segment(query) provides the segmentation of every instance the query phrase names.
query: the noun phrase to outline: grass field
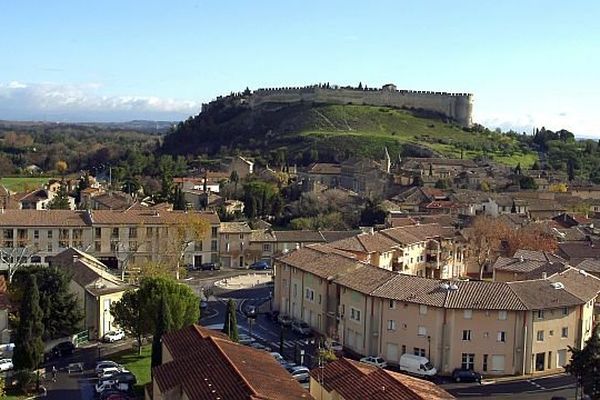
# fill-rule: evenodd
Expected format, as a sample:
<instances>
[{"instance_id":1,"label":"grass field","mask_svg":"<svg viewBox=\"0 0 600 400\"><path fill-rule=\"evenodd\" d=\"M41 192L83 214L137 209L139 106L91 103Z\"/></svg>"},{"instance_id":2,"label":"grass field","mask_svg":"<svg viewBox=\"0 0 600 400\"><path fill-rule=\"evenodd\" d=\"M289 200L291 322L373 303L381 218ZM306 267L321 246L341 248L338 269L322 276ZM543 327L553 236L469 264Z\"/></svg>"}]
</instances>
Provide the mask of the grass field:
<instances>
[{"instance_id":1,"label":"grass field","mask_svg":"<svg viewBox=\"0 0 600 400\"><path fill-rule=\"evenodd\" d=\"M136 350L132 350L118 354L110 359L121 364L135 375L137 379L137 383L135 389L137 394L143 394L144 390L144 385L151 381L151 345L142 346L142 354L138 355Z\"/></svg>"},{"instance_id":2,"label":"grass field","mask_svg":"<svg viewBox=\"0 0 600 400\"><path fill-rule=\"evenodd\" d=\"M315 147L332 148L339 153L353 152L368 156L382 154L383 147L387 147L391 154L397 154L403 144L411 144L427 148L440 155L453 158L460 158L461 154L466 158L471 159L485 155L500 163L515 166L519 163L525 167L530 167L537 158L537 154L523 149L519 141L512 137L493 132L483 133L469 132L456 125L439 120L418 117L407 111L380 107L352 105L328 105L310 109L301 115L304 125L299 132L290 133L290 136L299 135L312 141Z\"/></svg>"},{"instance_id":3,"label":"grass field","mask_svg":"<svg viewBox=\"0 0 600 400\"><path fill-rule=\"evenodd\" d=\"M9 190L16 192L21 192L35 189L40 187L44 184L47 183L50 178L48 177L4 177L0 179L0 185L4 186Z\"/></svg>"}]
</instances>

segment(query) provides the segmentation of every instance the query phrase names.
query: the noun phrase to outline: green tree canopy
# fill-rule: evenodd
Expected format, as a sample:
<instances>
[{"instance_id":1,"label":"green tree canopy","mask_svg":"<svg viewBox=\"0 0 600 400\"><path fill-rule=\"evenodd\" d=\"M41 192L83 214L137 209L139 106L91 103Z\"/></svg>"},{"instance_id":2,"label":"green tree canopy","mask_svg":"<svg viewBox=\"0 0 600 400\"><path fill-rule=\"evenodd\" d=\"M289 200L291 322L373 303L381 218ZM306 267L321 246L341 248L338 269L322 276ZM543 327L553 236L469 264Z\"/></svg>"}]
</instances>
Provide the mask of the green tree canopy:
<instances>
[{"instance_id":1,"label":"green tree canopy","mask_svg":"<svg viewBox=\"0 0 600 400\"><path fill-rule=\"evenodd\" d=\"M572 354L571 362L564 367L566 371L577 378L578 382L582 387L585 394L589 395L591 399L596 400L600 399L600 325L596 325L592 331L592 336L587 340L583 349L579 349L569 346L569 349Z\"/></svg>"},{"instance_id":2,"label":"green tree canopy","mask_svg":"<svg viewBox=\"0 0 600 400\"><path fill-rule=\"evenodd\" d=\"M60 338L73 334L80 330L83 317L83 310L77 299L76 295L69 290L69 285L71 277L59 268L50 268L38 266L28 266L16 272L11 286L11 290L16 298L24 298L30 285L29 276L35 276L40 296L43 300L40 304L42 311L42 322L44 326L43 340L48 340Z\"/></svg>"},{"instance_id":3,"label":"green tree canopy","mask_svg":"<svg viewBox=\"0 0 600 400\"><path fill-rule=\"evenodd\" d=\"M147 277L142 279L138 290L130 290L125 293L122 299L112 305L111 311L115 318L115 322L127 332L138 340L138 344L141 348L142 336L155 333L157 322L156 317L159 313L163 297L168 307L173 331L197 322L200 316L199 299L189 286L178 283L171 279L163 277Z\"/></svg>"},{"instance_id":4,"label":"green tree canopy","mask_svg":"<svg viewBox=\"0 0 600 400\"><path fill-rule=\"evenodd\" d=\"M67 192L66 183L62 180L58 191L52 200L48 204L48 209L62 209L66 210L70 209L69 197Z\"/></svg>"},{"instance_id":5,"label":"green tree canopy","mask_svg":"<svg viewBox=\"0 0 600 400\"><path fill-rule=\"evenodd\" d=\"M19 313L19 321L15 343L15 348L13 356L13 362L15 370L32 370L37 368L41 363L43 359L43 353L44 347L42 339L44 331L44 326L42 321L43 313L40 307L40 294L35 275L27 275L24 287L24 295L21 301L21 305Z\"/></svg>"}]
</instances>

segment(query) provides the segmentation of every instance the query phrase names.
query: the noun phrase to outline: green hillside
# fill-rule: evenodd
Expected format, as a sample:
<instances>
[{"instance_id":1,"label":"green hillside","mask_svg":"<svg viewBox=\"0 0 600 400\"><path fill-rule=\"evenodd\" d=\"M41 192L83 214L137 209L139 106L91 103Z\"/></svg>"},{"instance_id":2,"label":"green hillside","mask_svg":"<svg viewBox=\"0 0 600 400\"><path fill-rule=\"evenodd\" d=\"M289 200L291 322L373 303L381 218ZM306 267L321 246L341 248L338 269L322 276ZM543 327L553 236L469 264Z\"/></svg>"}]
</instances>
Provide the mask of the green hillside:
<instances>
[{"instance_id":1,"label":"green hillside","mask_svg":"<svg viewBox=\"0 0 600 400\"><path fill-rule=\"evenodd\" d=\"M484 155L503 163L513 165L520 163L528 168L538 157L514 137L482 129L478 131L464 129L436 116L392 108L357 105L309 105L299 104L268 109L255 110L239 107L227 107L201 114L179 125L177 129L165 138L163 149L168 153L181 154L216 153L226 147L233 149L238 148L262 153L276 151L286 151L288 159L295 158L299 160L307 152L317 153L320 160L342 160L352 156L381 157L383 147L387 146L391 155L437 155L454 157L474 158Z\"/></svg>"}]
</instances>

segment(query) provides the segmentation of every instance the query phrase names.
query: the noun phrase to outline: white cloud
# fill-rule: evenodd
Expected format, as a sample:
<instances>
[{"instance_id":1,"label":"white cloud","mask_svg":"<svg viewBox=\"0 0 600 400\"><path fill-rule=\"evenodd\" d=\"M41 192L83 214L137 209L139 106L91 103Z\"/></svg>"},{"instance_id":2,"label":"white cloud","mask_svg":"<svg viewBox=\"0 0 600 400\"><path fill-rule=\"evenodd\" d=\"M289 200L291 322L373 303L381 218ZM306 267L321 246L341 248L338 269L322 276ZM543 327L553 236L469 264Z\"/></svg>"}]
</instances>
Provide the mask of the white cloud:
<instances>
[{"instance_id":1,"label":"white cloud","mask_svg":"<svg viewBox=\"0 0 600 400\"><path fill-rule=\"evenodd\" d=\"M200 111L201 102L180 100L150 96L106 96L100 94L101 85L97 83L77 84L33 83L26 83L13 81L6 83L0 82L0 119L53 119L69 121L118 121L136 119L165 119L172 120L183 119Z\"/></svg>"}]
</instances>

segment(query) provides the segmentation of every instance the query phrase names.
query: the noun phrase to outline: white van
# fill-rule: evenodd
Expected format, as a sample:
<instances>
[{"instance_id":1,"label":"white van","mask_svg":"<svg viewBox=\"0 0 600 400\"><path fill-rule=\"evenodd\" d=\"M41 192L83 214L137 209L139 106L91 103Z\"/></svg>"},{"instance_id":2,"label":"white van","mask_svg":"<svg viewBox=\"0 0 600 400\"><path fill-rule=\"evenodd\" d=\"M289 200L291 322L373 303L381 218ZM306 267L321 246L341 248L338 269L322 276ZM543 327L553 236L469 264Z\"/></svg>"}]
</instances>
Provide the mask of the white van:
<instances>
[{"instance_id":1,"label":"white van","mask_svg":"<svg viewBox=\"0 0 600 400\"><path fill-rule=\"evenodd\" d=\"M420 376L433 376L437 373L436 369L426 357L419 356L411 354L403 354L400 358L399 365L399 369L404 372L415 375Z\"/></svg>"}]
</instances>

